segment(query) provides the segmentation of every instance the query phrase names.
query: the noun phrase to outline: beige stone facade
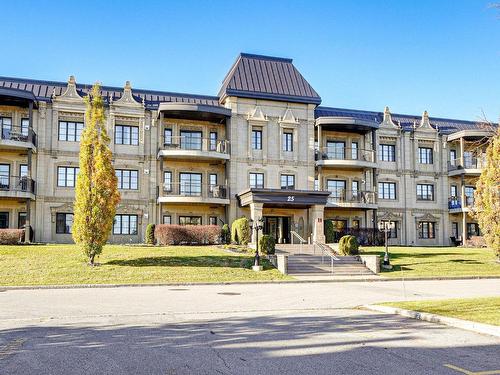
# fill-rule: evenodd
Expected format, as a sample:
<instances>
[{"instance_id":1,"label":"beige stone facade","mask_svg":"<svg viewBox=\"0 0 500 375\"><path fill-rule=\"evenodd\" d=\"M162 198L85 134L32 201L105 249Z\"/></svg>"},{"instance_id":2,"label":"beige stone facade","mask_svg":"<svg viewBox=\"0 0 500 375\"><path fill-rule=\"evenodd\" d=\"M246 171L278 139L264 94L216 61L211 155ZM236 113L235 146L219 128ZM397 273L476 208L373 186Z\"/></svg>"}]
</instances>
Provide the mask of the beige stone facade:
<instances>
[{"instance_id":1,"label":"beige stone facade","mask_svg":"<svg viewBox=\"0 0 500 375\"><path fill-rule=\"evenodd\" d=\"M468 215L472 203L471 192L482 168L481 155L469 153L475 139L489 135L486 130L472 129L442 132L425 113L409 127L400 123L410 120L402 115L391 115L390 111L363 113L318 106L319 101L285 93L239 94L228 89L218 97L185 96L180 99L175 94L135 91L128 82L123 89L102 88L107 101L106 114L115 170L120 174L121 201L117 210L117 228L110 238L110 242L125 243L142 241L147 223L192 224L224 224L242 216L254 219L265 218L265 230L275 236L278 242L292 242L295 234L309 241L324 241L323 225L325 220L333 220L340 234L353 228L377 231L377 223L383 219L397 223L389 242L393 244L422 246L431 245L449 245L452 237L458 240L479 233L476 224ZM13 228L28 223L34 230L34 240L38 242L71 242L70 228L74 197L74 177L77 172L79 151L78 132L85 123L84 89L71 77L67 83L54 86L51 93L15 100L18 91L0 92L0 119L5 119L0 147L0 166L4 172L3 181L12 180L0 192L0 224ZM257 56L253 58L266 63L291 64L291 61ZM23 176L34 181L35 190L23 185ZM289 83L289 91L304 83ZM8 123L22 135L16 138ZM20 188L12 188L16 181ZM331 194L314 194L323 191Z\"/></svg>"}]
</instances>

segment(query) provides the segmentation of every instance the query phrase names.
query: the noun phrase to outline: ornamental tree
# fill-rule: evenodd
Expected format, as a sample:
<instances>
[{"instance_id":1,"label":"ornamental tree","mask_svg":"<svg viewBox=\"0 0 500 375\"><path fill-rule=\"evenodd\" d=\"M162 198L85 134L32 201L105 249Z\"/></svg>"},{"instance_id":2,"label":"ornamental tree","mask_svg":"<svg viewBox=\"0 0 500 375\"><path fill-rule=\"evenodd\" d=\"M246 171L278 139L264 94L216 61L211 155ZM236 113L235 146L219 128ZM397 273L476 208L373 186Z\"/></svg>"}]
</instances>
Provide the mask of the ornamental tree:
<instances>
[{"instance_id":1,"label":"ornamental tree","mask_svg":"<svg viewBox=\"0 0 500 375\"><path fill-rule=\"evenodd\" d=\"M112 227L117 205L120 200L120 195L117 188L117 178L112 163L112 153L108 146L110 141L105 128L105 122L104 101L100 94L100 85L96 83L89 94L85 99L86 103L86 122L85 127L81 135L79 161L79 172L75 191L76 195L74 207L74 221L72 231L72 236L76 244L79 245L88 259L89 265L94 266L94 258L100 254L109 237Z\"/></svg>"},{"instance_id":2,"label":"ornamental tree","mask_svg":"<svg viewBox=\"0 0 500 375\"><path fill-rule=\"evenodd\" d=\"M487 245L494 250L496 256L500 258L500 130L497 128L495 135L490 140L486 152L486 164L476 185L474 208L473 216L477 219Z\"/></svg>"}]
</instances>

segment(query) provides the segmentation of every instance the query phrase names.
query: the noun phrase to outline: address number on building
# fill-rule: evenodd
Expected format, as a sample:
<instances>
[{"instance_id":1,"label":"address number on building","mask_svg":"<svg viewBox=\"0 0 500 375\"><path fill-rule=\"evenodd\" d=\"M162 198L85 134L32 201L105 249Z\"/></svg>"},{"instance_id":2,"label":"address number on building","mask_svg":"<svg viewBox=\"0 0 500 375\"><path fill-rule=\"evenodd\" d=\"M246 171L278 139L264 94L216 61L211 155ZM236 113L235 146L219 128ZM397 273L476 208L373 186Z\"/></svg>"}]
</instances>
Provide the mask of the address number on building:
<instances>
[{"instance_id":1,"label":"address number on building","mask_svg":"<svg viewBox=\"0 0 500 375\"><path fill-rule=\"evenodd\" d=\"M293 196L288 196L287 199L288 202L294 202L295 201L295 197Z\"/></svg>"}]
</instances>

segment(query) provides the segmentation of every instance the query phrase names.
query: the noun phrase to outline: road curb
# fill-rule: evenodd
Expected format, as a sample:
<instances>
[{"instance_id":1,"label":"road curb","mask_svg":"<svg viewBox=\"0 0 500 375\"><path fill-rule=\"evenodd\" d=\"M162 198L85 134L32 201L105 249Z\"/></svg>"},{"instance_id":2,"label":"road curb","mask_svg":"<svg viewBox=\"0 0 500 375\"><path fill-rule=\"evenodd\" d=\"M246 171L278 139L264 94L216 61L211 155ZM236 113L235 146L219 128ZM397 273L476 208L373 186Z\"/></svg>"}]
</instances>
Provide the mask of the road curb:
<instances>
[{"instance_id":1,"label":"road curb","mask_svg":"<svg viewBox=\"0 0 500 375\"><path fill-rule=\"evenodd\" d=\"M58 285L4 286L0 285L0 291L15 290L59 289L75 289L98 288L142 287L182 286L202 286L225 285L252 285L275 284L287 284L322 283L343 283L347 282L352 283L382 282L399 281L411 281L464 280L497 279L500 281L500 277L496 276L472 276L470 277L447 277L407 278L391 278L381 277L377 279L356 279L348 278L329 280L289 280L267 281L251 281L229 282L198 282L158 283L143 283L137 284L133 283L127 284L78 284Z\"/></svg>"},{"instance_id":2,"label":"road curb","mask_svg":"<svg viewBox=\"0 0 500 375\"><path fill-rule=\"evenodd\" d=\"M377 305L363 305L362 308L374 311L392 314L396 314L418 320L441 324L475 332L478 333L485 334L497 337L500 337L500 326L497 326L454 318L428 313L387 306Z\"/></svg>"}]
</instances>

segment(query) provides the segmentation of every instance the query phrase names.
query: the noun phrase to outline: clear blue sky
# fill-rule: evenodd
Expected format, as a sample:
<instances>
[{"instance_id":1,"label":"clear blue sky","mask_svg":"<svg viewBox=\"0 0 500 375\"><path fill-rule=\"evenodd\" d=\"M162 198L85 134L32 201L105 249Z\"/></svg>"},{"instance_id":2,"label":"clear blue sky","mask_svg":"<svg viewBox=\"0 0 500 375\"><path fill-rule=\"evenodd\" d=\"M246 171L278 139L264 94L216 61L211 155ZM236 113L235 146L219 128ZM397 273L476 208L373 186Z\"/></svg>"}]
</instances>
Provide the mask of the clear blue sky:
<instances>
[{"instance_id":1,"label":"clear blue sky","mask_svg":"<svg viewBox=\"0 0 500 375\"><path fill-rule=\"evenodd\" d=\"M107 85L122 86L127 79L137 88L216 95L224 76L240 51L293 58L296 66L322 97L323 105L380 111L388 104L393 112L418 114L427 109L432 116L477 120L483 109L488 118L496 120L500 114L500 11L488 8L489 0L411 1L275 1L271 0L227 1L32 1L13 0L2 2L0 75L64 81L73 73L79 83L91 83L98 80Z\"/></svg>"}]
</instances>

